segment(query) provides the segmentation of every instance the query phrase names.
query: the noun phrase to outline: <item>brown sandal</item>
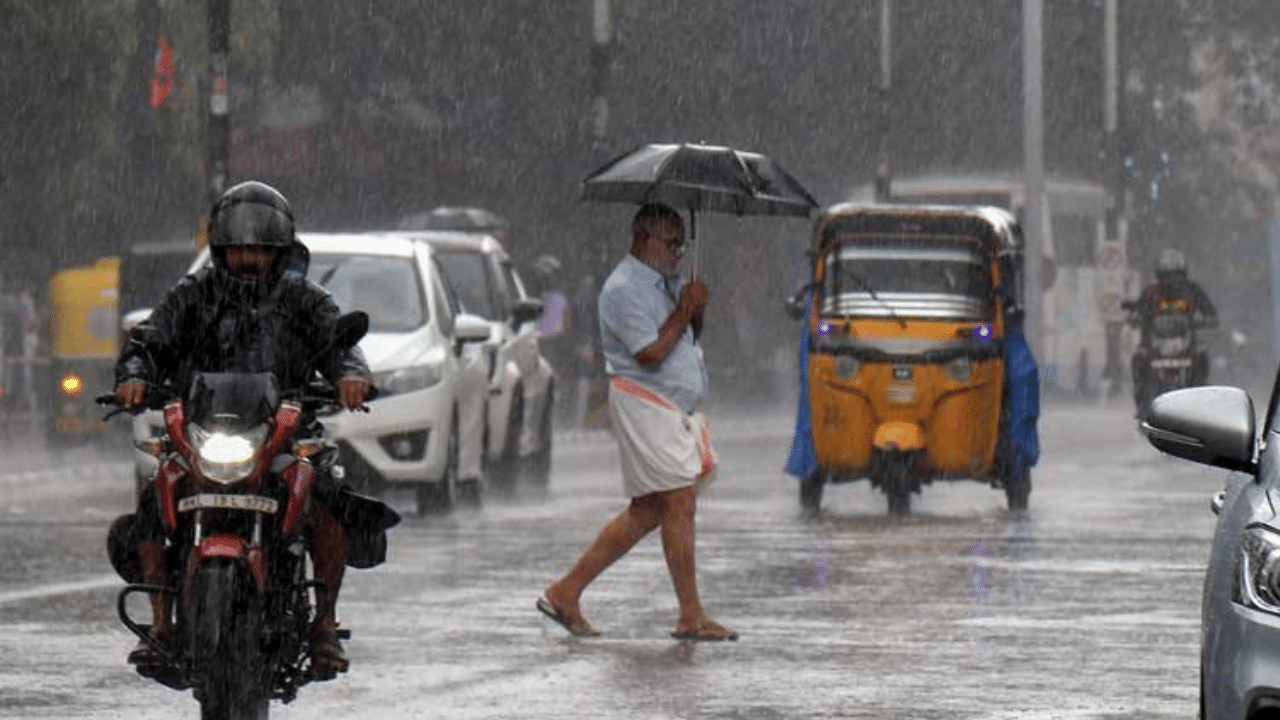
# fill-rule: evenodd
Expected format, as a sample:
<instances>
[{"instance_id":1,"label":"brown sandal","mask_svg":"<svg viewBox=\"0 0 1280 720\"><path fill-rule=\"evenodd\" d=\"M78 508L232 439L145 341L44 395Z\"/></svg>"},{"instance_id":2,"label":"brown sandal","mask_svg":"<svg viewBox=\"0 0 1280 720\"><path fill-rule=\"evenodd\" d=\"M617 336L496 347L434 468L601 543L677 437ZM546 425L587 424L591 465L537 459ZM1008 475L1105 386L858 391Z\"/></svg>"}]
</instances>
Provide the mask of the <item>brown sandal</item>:
<instances>
[{"instance_id":1,"label":"brown sandal","mask_svg":"<svg viewBox=\"0 0 1280 720\"><path fill-rule=\"evenodd\" d=\"M348 670L349 661L335 631L313 633L310 642L311 672L317 680L329 680Z\"/></svg>"}]
</instances>

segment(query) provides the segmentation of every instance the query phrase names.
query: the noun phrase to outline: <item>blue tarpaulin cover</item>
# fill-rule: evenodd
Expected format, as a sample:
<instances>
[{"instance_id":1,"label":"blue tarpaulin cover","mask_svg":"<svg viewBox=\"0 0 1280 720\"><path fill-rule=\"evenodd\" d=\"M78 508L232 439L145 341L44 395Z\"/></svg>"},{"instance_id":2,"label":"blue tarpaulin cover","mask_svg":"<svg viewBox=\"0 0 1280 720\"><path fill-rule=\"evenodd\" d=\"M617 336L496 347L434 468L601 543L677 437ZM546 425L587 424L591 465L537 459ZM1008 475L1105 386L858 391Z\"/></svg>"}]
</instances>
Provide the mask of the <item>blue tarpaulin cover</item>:
<instances>
[{"instance_id":1,"label":"blue tarpaulin cover","mask_svg":"<svg viewBox=\"0 0 1280 720\"><path fill-rule=\"evenodd\" d=\"M1009 474L1014 475L1037 464L1040 454L1037 425L1039 416L1039 383L1038 368L1030 347L1020 327L1011 324L1006 331L1005 346L1005 361L1007 389L1003 410L1009 422L1011 451Z\"/></svg>"},{"instance_id":2,"label":"blue tarpaulin cover","mask_svg":"<svg viewBox=\"0 0 1280 720\"><path fill-rule=\"evenodd\" d=\"M1006 391L1003 410L1008 422L1011 450L1007 475L1015 475L1037 464L1040 452L1038 438L1039 398L1038 366L1021 328L1010 323L1006 332L1005 347ZM799 395L793 442L783 470L788 474L800 478L811 478L819 471L813 442L807 372L810 337L808 318L810 297L807 292L805 299L806 313L799 345L798 363Z\"/></svg>"},{"instance_id":3,"label":"blue tarpaulin cover","mask_svg":"<svg viewBox=\"0 0 1280 720\"><path fill-rule=\"evenodd\" d=\"M804 306L806 310L801 322L803 328L799 344L798 367L799 385L797 414L792 446L784 470L787 474L801 478L809 478L814 476L818 469L815 449L813 443L807 372L810 338L809 324L808 320L811 300L811 291L806 291Z\"/></svg>"}]
</instances>

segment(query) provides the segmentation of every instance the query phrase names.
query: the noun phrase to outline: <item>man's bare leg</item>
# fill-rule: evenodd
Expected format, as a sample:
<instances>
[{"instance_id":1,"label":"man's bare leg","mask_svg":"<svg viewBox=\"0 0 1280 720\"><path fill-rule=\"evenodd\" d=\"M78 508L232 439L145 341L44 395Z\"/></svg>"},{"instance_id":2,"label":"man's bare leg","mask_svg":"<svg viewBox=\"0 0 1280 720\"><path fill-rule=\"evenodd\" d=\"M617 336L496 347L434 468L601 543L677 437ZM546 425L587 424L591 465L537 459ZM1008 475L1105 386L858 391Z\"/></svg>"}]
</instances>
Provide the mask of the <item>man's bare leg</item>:
<instances>
[{"instance_id":1,"label":"man's bare leg","mask_svg":"<svg viewBox=\"0 0 1280 720\"><path fill-rule=\"evenodd\" d=\"M167 585L166 569L164 559L164 541L145 540L138 543L138 556L143 575L143 582L150 585L163 587ZM155 636L169 641L172 632L170 624L168 594L148 593L152 612L152 626Z\"/></svg>"},{"instance_id":2,"label":"man's bare leg","mask_svg":"<svg viewBox=\"0 0 1280 720\"><path fill-rule=\"evenodd\" d=\"M567 617L572 624L586 624L580 609L580 597L590 583L659 525L659 498L653 494L632 499L628 507L619 513L606 524L596 538L565 576L548 586L544 592L544 597Z\"/></svg>"},{"instance_id":3,"label":"man's bare leg","mask_svg":"<svg viewBox=\"0 0 1280 720\"><path fill-rule=\"evenodd\" d=\"M702 607L697 587L695 550L697 489L692 486L662 493L663 501L661 512L661 537L665 556L679 607L679 617L673 635L691 635L704 639L736 639L736 632L711 620Z\"/></svg>"},{"instance_id":4,"label":"man's bare leg","mask_svg":"<svg viewBox=\"0 0 1280 720\"><path fill-rule=\"evenodd\" d=\"M336 631L336 607L347 560L347 537L341 525L325 505L316 502L312 508L314 515L311 542L312 562L316 578L325 587L316 589L316 615L312 628L312 643L311 650L313 669L321 679L328 679L338 672L346 672L348 662L340 643L334 635Z\"/></svg>"}]
</instances>

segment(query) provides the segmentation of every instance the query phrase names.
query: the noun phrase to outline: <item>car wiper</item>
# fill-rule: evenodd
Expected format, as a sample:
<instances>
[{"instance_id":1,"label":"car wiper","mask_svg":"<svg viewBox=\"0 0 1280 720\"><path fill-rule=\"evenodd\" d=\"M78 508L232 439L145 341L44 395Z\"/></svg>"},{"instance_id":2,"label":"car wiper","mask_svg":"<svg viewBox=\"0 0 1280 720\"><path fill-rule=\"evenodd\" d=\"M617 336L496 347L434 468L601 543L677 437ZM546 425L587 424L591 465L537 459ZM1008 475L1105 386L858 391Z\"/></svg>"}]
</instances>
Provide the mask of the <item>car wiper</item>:
<instances>
[{"instance_id":1,"label":"car wiper","mask_svg":"<svg viewBox=\"0 0 1280 720\"><path fill-rule=\"evenodd\" d=\"M348 260L341 260L336 263L317 280L317 284L323 287L327 287L327 283L330 281L337 271L349 262Z\"/></svg>"},{"instance_id":2,"label":"car wiper","mask_svg":"<svg viewBox=\"0 0 1280 720\"><path fill-rule=\"evenodd\" d=\"M872 299L881 304L886 310L891 318L898 322L902 329L906 329L907 325L906 321L895 313L891 305L879 297L875 290L867 280L860 274L852 270L844 269L840 271L842 276L847 276L853 279L855 283L863 289L870 295Z\"/></svg>"}]
</instances>

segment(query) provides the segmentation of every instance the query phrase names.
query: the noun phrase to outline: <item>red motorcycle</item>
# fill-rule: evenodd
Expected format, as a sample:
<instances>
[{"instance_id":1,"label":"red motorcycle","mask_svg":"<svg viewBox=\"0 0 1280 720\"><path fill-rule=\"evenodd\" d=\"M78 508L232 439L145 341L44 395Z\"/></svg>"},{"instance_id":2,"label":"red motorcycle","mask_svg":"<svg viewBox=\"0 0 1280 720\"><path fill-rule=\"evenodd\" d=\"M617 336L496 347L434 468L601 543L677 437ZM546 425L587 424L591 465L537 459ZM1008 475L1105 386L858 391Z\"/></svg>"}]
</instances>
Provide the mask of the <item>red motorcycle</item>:
<instances>
[{"instance_id":1,"label":"red motorcycle","mask_svg":"<svg viewBox=\"0 0 1280 720\"><path fill-rule=\"evenodd\" d=\"M116 567L132 581L118 596L120 621L164 658L164 663L137 666L138 672L174 689L192 689L204 720L266 719L271 699L292 702L299 688L316 678L310 672L309 643L314 607L312 592L323 585L309 576L309 562L302 534L305 509L318 472L334 472L337 453L314 416L335 406L333 392L314 385L305 392L281 393L272 373L196 373L186 394L162 403L166 435L147 449L157 456L156 493L167 543L168 582L163 586L141 584L141 574ZM179 641L176 647L157 643L148 627L131 619L125 603L132 594L163 594ZM354 345L368 327L345 315L338 329L346 348ZM114 526L108 547L114 561L131 541L128 532ZM383 505L390 518L383 529L399 518Z\"/></svg>"}]
</instances>

